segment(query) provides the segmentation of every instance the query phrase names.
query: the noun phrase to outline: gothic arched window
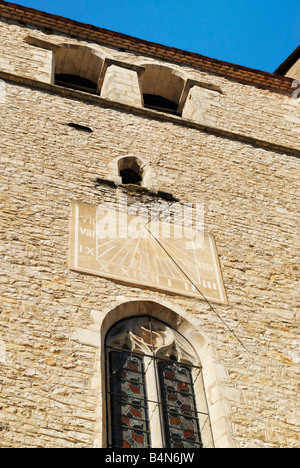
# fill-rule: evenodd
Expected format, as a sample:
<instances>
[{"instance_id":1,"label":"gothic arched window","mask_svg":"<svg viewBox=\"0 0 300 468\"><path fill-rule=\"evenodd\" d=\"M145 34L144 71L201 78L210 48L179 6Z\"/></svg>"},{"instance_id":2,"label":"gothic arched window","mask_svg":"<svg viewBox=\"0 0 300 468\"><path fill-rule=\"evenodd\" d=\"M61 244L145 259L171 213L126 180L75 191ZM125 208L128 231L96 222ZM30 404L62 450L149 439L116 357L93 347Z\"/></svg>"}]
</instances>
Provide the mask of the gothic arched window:
<instances>
[{"instance_id":1,"label":"gothic arched window","mask_svg":"<svg viewBox=\"0 0 300 468\"><path fill-rule=\"evenodd\" d=\"M213 446L210 421L204 389L201 368L198 357L189 342L180 334L159 320L147 316L127 319L119 322L111 328L107 335L105 345L106 349L107 393L108 447L119 448L188 448L192 449Z\"/></svg>"}]
</instances>

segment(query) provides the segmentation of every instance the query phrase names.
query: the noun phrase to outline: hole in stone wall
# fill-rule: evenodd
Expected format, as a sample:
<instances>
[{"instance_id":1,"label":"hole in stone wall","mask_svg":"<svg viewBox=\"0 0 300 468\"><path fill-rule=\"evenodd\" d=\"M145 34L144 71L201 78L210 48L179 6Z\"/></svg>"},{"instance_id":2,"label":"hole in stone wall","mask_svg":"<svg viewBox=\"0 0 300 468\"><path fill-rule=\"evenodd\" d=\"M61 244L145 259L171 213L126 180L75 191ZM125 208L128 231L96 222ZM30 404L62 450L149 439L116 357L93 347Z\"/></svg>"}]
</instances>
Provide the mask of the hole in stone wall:
<instances>
[{"instance_id":1,"label":"hole in stone wall","mask_svg":"<svg viewBox=\"0 0 300 468\"><path fill-rule=\"evenodd\" d=\"M72 128L77 129L75 130L82 131L87 133L91 133L94 131L89 127L85 126L74 123L68 123L67 125Z\"/></svg>"},{"instance_id":2,"label":"hole in stone wall","mask_svg":"<svg viewBox=\"0 0 300 468\"><path fill-rule=\"evenodd\" d=\"M125 169L120 171L120 175L122 179L122 184L128 184L141 185L142 179L142 177L136 172L132 169Z\"/></svg>"},{"instance_id":3,"label":"hole in stone wall","mask_svg":"<svg viewBox=\"0 0 300 468\"><path fill-rule=\"evenodd\" d=\"M137 158L133 157L125 157L120 160L118 164L119 174L122 180L122 184L127 185L131 184L141 186L143 179L143 170Z\"/></svg>"}]
</instances>

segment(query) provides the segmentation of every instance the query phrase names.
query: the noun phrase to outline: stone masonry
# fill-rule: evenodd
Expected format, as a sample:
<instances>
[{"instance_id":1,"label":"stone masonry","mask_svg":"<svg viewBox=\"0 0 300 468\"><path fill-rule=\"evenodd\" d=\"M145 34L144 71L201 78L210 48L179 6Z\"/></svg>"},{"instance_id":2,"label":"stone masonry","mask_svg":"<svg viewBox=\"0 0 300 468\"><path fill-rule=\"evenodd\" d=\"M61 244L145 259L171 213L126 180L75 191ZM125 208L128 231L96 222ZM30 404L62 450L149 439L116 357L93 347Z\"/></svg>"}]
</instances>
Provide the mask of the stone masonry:
<instances>
[{"instance_id":1,"label":"stone masonry","mask_svg":"<svg viewBox=\"0 0 300 468\"><path fill-rule=\"evenodd\" d=\"M0 448L34 447L85 448L106 446L103 386L103 333L113 310L130 301L143 301L166 305L206 337L214 354L202 356L207 365L206 383L216 445L244 448L299 447L299 174L300 100L292 98L294 78L254 71L149 43L66 20L5 2L0 3L0 83L1 140L0 219L1 244L0 300ZM68 262L71 206L76 201L93 205L104 203L116 208L121 196L126 196L129 204L138 201L147 207L161 200L159 193L172 194L177 203L203 203L206 227L215 237L229 305L211 304L201 300L126 284L70 270ZM68 46L79 73L86 77L85 66L89 69L88 54L97 68L97 95L54 85L55 58L70 56L60 48ZM143 107L143 89L149 89L152 68L168 78L181 113L174 115ZM127 156L141 158L154 190L137 190L112 182L111 169L113 162ZM60 72L67 70L60 60Z\"/></svg>"}]
</instances>

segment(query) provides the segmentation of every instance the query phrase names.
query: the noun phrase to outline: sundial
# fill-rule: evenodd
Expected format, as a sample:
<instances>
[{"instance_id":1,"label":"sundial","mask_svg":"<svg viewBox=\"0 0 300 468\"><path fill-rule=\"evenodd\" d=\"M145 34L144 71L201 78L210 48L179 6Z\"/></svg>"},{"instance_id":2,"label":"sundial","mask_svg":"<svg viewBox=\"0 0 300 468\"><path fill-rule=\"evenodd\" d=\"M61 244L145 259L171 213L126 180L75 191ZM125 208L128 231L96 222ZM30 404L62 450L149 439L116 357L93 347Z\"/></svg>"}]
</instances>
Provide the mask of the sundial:
<instances>
[{"instance_id":1,"label":"sundial","mask_svg":"<svg viewBox=\"0 0 300 468\"><path fill-rule=\"evenodd\" d=\"M70 269L103 277L120 282L133 285L201 299L205 296L210 301L226 304L227 300L214 238L212 234L154 219L150 220L143 216L133 215L102 206L94 206L75 202L72 206L71 224Z\"/></svg>"}]
</instances>

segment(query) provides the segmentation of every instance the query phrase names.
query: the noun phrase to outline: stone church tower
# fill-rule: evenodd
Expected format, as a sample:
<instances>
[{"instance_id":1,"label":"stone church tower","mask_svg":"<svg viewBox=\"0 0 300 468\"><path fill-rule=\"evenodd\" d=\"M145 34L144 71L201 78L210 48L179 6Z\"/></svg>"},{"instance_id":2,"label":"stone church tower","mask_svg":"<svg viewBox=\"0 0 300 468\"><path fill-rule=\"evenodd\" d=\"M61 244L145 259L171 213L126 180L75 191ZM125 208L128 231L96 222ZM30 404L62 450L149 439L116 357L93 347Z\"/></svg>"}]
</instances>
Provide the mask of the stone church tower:
<instances>
[{"instance_id":1,"label":"stone church tower","mask_svg":"<svg viewBox=\"0 0 300 468\"><path fill-rule=\"evenodd\" d=\"M297 379L299 375L299 341L297 315L299 308L299 122L299 47L273 75L157 44L1 1L0 82L1 138L1 220L0 401L0 448L34 447L69 448L113 447L222 448L263 448L296 447L299 443Z\"/></svg>"}]
</instances>

